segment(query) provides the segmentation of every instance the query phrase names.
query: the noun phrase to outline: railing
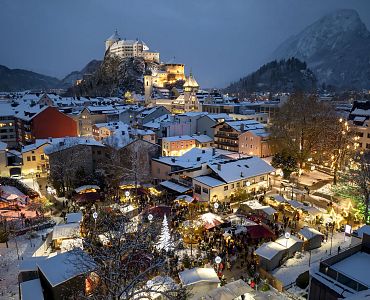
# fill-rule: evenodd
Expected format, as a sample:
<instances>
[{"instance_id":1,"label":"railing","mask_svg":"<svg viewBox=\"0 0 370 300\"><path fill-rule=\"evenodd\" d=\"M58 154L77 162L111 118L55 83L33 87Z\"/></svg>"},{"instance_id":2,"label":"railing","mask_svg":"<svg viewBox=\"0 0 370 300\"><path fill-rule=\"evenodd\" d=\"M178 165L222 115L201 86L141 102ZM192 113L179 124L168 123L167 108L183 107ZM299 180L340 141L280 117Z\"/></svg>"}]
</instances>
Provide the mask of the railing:
<instances>
[{"instance_id":1,"label":"railing","mask_svg":"<svg viewBox=\"0 0 370 300\"><path fill-rule=\"evenodd\" d=\"M227 134L219 131L214 135L215 137L226 138L236 140L238 140L238 135L236 134Z\"/></svg>"},{"instance_id":2,"label":"railing","mask_svg":"<svg viewBox=\"0 0 370 300\"><path fill-rule=\"evenodd\" d=\"M238 144L237 143L233 143L229 142L221 141L216 140L215 143L216 144L217 144L233 147L238 148Z\"/></svg>"}]
</instances>

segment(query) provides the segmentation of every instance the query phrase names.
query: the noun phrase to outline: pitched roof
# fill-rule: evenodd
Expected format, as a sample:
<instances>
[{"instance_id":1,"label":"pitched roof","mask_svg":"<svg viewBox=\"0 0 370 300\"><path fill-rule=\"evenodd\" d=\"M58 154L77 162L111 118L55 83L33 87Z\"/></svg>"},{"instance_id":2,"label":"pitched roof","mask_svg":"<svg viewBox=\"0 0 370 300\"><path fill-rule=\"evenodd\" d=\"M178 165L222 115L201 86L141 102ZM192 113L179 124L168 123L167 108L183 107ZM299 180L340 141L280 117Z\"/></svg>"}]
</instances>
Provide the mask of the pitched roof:
<instances>
[{"instance_id":1,"label":"pitched roof","mask_svg":"<svg viewBox=\"0 0 370 300\"><path fill-rule=\"evenodd\" d=\"M220 162L214 162L207 165L221 178L226 182L232 182L252 177L268 174L274 171L274 168L259 157L249 157L245 158Z\"/></svg>"}]
</instances>

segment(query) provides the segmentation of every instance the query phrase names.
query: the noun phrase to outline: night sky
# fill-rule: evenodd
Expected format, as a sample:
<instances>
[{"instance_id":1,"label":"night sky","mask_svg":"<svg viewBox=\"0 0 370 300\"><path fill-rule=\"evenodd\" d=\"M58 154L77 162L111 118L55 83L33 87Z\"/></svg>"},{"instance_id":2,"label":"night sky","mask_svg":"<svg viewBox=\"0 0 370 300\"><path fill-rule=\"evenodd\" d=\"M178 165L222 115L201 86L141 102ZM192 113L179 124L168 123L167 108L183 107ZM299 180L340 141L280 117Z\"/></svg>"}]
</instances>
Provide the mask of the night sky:
<instances>
[{"instance_id":1,"label":"night sky","mask_svg":"<svg viewBox=\"0 0 370 300\"><path fill-rule=\"evenodd\" d=\"M191 68L201 87L223 87L228 83L254 70L264 63L278 45L291 35L296 33L325 14L341 8L352 8L357 10L367 27L370 28L370 0L364 0L240 0L137 0L133 1L117 0L0 0L0 36L2 40L0 50L0 64L13 68L22 68L61 78L74 70L79 70L92 59L102 59L104 52L104 41L117 28L122 38L144 40L151 49L161 53L161 60L165 62L176 56L176 61L186 64L187 73Z\"/></svg>"}]
</instances>

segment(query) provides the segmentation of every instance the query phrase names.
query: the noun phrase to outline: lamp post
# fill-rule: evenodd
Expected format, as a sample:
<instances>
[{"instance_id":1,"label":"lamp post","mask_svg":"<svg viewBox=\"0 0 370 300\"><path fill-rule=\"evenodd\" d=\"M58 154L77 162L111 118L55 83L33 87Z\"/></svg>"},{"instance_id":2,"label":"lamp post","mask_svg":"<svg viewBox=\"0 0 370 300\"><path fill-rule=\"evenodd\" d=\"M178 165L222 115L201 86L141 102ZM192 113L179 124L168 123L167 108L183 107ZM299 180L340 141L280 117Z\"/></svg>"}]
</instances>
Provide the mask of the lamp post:
<instances>
[{"instance_id":1,"label":"lamp post","mask_svg":"<svg viewBox=\"0 0 370 300\"><path fill-rule=\"evenodd\" d=\"M218 256L215 258L215 262L217 265L217 275L219 271L219 264L220 264L222 260L220 256Z\"/></svg>"},{"instance_id":2,"label":"lamp post","mask_svg":"<svg viewBox=\"0 0 370 300\"><path fill-rule=\"evenodd\" d=\"M330 255L332 254L332 250L333 236L334 226L334 222L333 220L330 224L329 222L329 227L331 231L331 240L330 251Z\"/></svg>"}]
</instances>

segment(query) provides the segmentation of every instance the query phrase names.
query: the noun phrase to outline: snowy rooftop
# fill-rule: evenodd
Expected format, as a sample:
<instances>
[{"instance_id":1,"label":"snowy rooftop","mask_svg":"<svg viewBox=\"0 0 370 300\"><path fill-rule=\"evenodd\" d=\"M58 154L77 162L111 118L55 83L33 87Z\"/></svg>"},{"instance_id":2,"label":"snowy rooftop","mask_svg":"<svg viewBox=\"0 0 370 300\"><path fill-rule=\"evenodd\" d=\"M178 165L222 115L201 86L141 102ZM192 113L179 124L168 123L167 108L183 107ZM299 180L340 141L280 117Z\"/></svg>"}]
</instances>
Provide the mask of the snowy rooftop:
<instances>
[{"instance_id":1,"label":"snowy rooftop","mask_svg":"<svg viewBox=\"0 0 370 300\"><path fill-rule=\"evenodd\" d=\"M47 256L39 256L37 257L29 257L24 260L20 262L19 267L19 272L37 271L37 263L40 261L47 259Z\"/></svg>"},{"instance_id":2,"label":"snowy rooftop","mask_svg":"<svg viewBox=\"0 0 370 300\"><path fill-rule=\"evenodd\" d=\"M39 278L31 280L30 280L20 283L20 299L25 300L42 300L44 299L42 285L41 287L41 282Z\"/></svg>"},{"instance_id":3,"label":"snowy rooftop","mask_svg":"<svg viewBox=\"0 0 370 300\"><path fill-rule=\"evenodd\" d=\"M202 282L219 283L219 279L214 269L212 268L195 268L191 269L187 269L181 272L179 272L179 276L180 280L183 285L187 286L195 284Z\"/></svg>"},{"instance_id":4,"label":"snowy rooftop","mask_svg":"<svg viewBox=\"0 0 370 300\"><path fill-rule=\"evenodd\" d=\"M54 287L77 276L85 273L93 269L93 265L92 260L85 252L78 250L74 250L58 254L46 260L38 263L38 267L50 284Z\"/></svg>"},{"instance_id":5,"label":"snowy rooftop","mask_svg":"<svg viewBox=\"0 0 370 300\"><path fill-rule=\"evenodd\" d=\"M44 150L46 154L50 154L59 151L74 147L74 146L81 145L104 147L104 145L98 141L94 139L90 138L74 137L66 137L68 138L64 138L60 139L58 143L47 146L46 146Z\"/></svg>"},{"instance_id":6,"label":"snowy rooftop","mask_svg":"<svg viewBox=\"0 0 370 300\"><path fill-rule=\"evenodd\" d=\"M297 237L296 236L290 235L289 239L285 238L285 236L281 236L274 242L279 244L285 248L290 248L296 244L297 243L303 243L303 241Z\"/></svg>"},{"instance_id":7,"label":"snowy rooftop","mask_svg":"<svg viewBox=\"0 0 370 300\"><path fill-rule=\"evenodd\" d=\"M35 143L28 145L22 147L22 153L29 152L27 151L35 150L41 146L46 144L50 144L49 140L47 139L36 139Z\"/></svg>"},{"instance_id":8,"label":"snowy rooftop","mask_svg":"<svg viewBox=\"0 0 370 300\"><path fill-rule=\"evenodd\" d=\"M319 235L323 236L323 234L317 230L313 228L311 228L307 226L304 226L299 232L303 237L309 240L310 239L315 236Z\"/></svg>"},{"instance_id":9,"label":"snowy rooftop","mask_svg":"<svg viewBox=\"0 0 370 300\"><path fill-rule=\"evenodd\" d=\"M160 185L164 186L165 187L175 191L179 193L184 193L190 190L192 188L186 187L181 185L168 180L160 183Z\"/></svg>"},{"instance_id":10,"label":"snowy rooftop","mask_svg":"<svg viewBox=\"0 0 370 300\"><path fill-rule=\"evenodd\" d=\"M262 257L268 260L270 260L274 257L279 253L286 250L287 249L283 246L277 243L273 242L269 242L261 245L255 252L257 255Z\"/></svg>"},{"instance_id":11,"label":"snowy rooftop","mask_svg":"<svg viewBox=\"0 0 370 300\"><path fill-rule=\"evenodd\" d=\"M173 142L184 141L195 140L195 138L188 135L184 135L180 136L177 136L165 137L161 140L164 142Z\"/></svg>"},{"instance_id":12,"label":"snowy rooftop","mask_svg":"<svg viewBox=\"0 0 370 300\"><path fill-rule=\"evenodd\" d=\"M67 213L66 216L66 223L78 223L82 221L82 212L78 212L76 213Z\"/></svg>"},{"instance_id":13,"label":"snowy rooftop","mask_svg":"<svg viewBox=\"0 0 370 300\"><path fill-rule=\"evenodd\" d=\"M361 108L358 108L354 109L351 113L351 115L364 116L370 116L370 110L360 109Z\"/></svg>"},{"instance_id":14,"label":"snowy rooftop","mask_svg":"<svg viewBox=\"0 0 370 300\"><path fill-rule=\"evenodd\" d=\"M250 157L219 163L210 163L209 166L217 175L227 182L232 182L241 180L257 176L268 174L274 171L274 168L259 157Z\"/></svg>"},{"instance_id":15,"label":"snowy rooftop","mask_svg":"<svg viewBox=\"0 0 370 300\"><path fill-rule=\"evenodd\" d=\"M207 163L211 162L215 160L219 160L223 159L223 156L232 153L230 152L213 148L193 148L181 156L176 157L172 157L168 156L159 158L154 160L161 162L168 165L179 166L183 168L192 168L200 166L203 163Z\"/></svg>"},{"instance_id":16,"label":"snowy rooftop","mask_svg":"<svg viewBox=\"0 0 370 300\"><path fill-rule=\"evenodd\" d=\"M209 187L214 187L222 185L225 185L226 183L210 176L199 176L194 178L194 181L196 181L205 185Z\"/></svg>"},{"instance_id":17,"label":"snowy rooftop","mask_svg":"<svg viewBox=\"0 0 370 300\"><path fill-rule=\"evenodd\" d=\"M7 148L7 144L3 142L0 141L0 151L5 151Z\"/></svg>"},{"instance_id":18,"label":"snowy rooftop","mask_svg":"<svg viewBox=\"0 0 370 300\"><path fill-rule=\"evenodd\" d=\"M370 288L370 278L369 274L370 266L370 254L363 252L358 252L332 265L331 268L337 271L342 274L347 276L361 283Z\"/></svg>"},{"instance_id":19,"label":"snowy rooftop","mask_svg":"<svg viewBox=\"0 0 370 300\"><path fill-rule=\"evenodd\" d=\"M71 223L67 224L63 224L57 225L53 228L52 237L53 240L59 239L72 238L79 236L79 227L80 227L79 223Z\"/></svg>"},{"instance_id":20,"label":"snowy rooftop","mask_svg":"<svg viewBox=\"0 0 370 300\"><path fill-rule=\"evenodd\" d=\"M225 123L232 127L234 129L238 131L244 132L245 131L260 129L264 129L265 127L265 125L254 120L240 120L238 121L226 121Z\"/></svg>"},{"instance_id":21,"label":"snowy rooftop","mask_svg":"<svg viewBox=\"0 0 370 300\"><path fill-rule=\"evenodd\" d=\"M357 236L361 238L363 238L363 234L365 234L370 235L370 225L363 225L362 227L357 230L358 235Z\"/></svg>"},{"instance_id":22,"label":"snowy rooftop","mask_svg":"<svg viewBox=\"0 0 370 300\"><path fill-rule=\"evenodd\" d=\"M197 142L202 143L208 143L213 141L213 139L207 135L192 135L192 136Z\"/></svg>"}]
</instances>

